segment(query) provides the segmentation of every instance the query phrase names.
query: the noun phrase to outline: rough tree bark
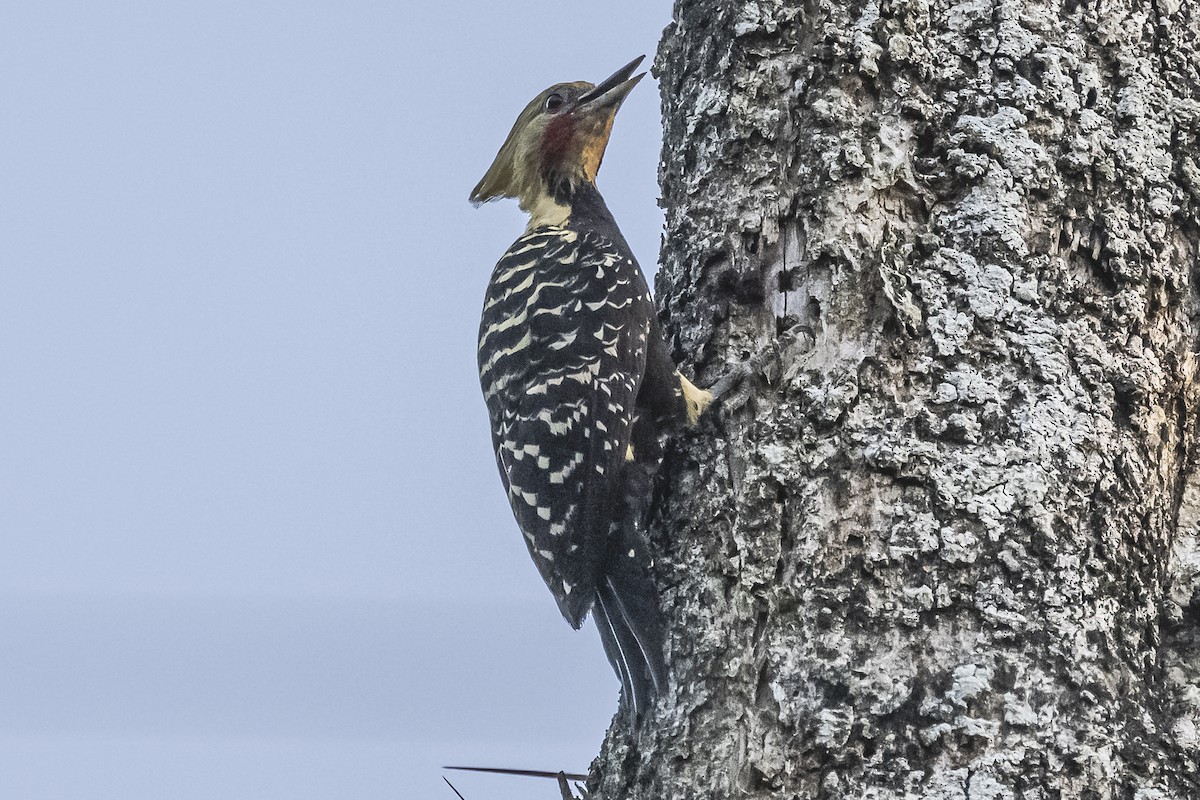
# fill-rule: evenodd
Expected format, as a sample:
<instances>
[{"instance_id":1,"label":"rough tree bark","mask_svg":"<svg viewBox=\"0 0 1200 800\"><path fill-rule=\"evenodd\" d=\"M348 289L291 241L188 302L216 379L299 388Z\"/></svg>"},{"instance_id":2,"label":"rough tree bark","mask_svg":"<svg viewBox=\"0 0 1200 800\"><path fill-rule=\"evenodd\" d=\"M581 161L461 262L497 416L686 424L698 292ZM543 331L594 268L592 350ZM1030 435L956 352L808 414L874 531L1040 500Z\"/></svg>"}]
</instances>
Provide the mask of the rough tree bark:
<instances>
[{"instance_id":1,"label":"rough tree bark","mask_svg":"<svg viewBox=\"0 0 1200 800\"><path fill-rule=\"evenodd\" d=\"M735 363L766 351L766 367L711 422L673 444L657 500L653 532L671 625L672 693L636 735L618 718L593 769L590 788L596 798L1200 798L1200 487L1189 482L1197 438L1200 277L1200 11L1192 0L807 0L679 0L659 54L666 129L661 178L668 223L657 293L679 360L709 383Z\"/></svg>"}]
</instances>

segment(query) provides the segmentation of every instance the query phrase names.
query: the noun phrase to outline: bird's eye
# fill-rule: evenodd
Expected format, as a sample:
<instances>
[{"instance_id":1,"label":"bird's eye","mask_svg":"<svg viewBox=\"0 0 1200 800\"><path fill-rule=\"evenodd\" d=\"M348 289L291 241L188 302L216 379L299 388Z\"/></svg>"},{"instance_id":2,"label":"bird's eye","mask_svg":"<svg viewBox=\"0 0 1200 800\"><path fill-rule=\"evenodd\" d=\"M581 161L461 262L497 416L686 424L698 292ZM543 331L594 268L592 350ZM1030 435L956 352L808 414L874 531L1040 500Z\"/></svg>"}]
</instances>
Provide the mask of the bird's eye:
<instances>
[{"instance_id":1,"label":"bird's eye","mask_svg":"<svg viewBox=\"0 0 1200 800\"><path fill-rule=\"evenodd\" d=\"M564 99L559 93L552 93L544 100L544 107L547 112L554 113L561 109L564 103Z\"/></svg>"}]
</instances>

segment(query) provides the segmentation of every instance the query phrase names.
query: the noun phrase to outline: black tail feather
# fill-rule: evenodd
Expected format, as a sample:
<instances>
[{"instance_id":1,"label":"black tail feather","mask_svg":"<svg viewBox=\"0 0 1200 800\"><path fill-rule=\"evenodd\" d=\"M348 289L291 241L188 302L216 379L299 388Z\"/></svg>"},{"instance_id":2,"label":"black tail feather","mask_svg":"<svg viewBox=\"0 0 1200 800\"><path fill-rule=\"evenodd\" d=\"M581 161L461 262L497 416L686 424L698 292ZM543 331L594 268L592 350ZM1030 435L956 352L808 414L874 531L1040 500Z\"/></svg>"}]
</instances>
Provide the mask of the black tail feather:
<instances>
[{"instance_id":1,"label":"black tail feather","mask_svg":"<svg viewBox=\"0 0 1200 800\"><path fill-rule=\"evenodd\" d=\"M616 624L608 612L606 599L608 593L598 593L592 611L592 615L600 635L605 652L621 683L621 697L634 721L638 717L640 710L639 695L632 680L630 662L622 643L622 637L617 634Z\"/></svg>"},{"instance_id":2,"label":"black tail feather","mask_svg":"<svg viewBox=\"0 0 1200 800\"><path fill-rule=\"evenodd\" d=\"M632 723L645 713L655 698L667 690L668 672L663 652L665 625L658 594L650 574L648 553L638 530L627 530L610 556L605 574L598 586L593 614L607 655L622 684L622 698Z\"/></svg>"}]
</instances>

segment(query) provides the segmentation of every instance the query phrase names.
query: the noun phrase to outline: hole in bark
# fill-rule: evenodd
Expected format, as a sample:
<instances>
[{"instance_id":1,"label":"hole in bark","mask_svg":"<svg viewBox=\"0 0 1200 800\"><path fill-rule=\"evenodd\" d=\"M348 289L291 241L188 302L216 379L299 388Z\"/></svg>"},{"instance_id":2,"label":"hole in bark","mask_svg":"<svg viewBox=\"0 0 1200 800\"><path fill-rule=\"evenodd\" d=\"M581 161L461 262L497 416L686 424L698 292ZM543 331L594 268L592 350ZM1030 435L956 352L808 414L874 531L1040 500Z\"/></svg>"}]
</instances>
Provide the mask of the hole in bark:
<instances>
[{"instance_id":1,"label":"hole in bark","mask_svg":"<svg viewBox=\"0 0 1200 800\"><path fill-rule=\"evenodd\" d=\"M702 262L701 269L701 273L712 270L728 261L728 252L723 248L714 251L705 256Z\"/></svg>"},{"instance_id":2,"label":"hole in bark","mask_svg":"<svg viewBox=\"0 0 1200 800\"><path fill-rule=\"evenodd\" d=\"M732 268L724 271L717 278L717 288L720 293L731 298L740 305L753 305L760 304L765 298L765 294L762 277L758 274L742 275Z\"/></svg>"},{"instance_id":3,"label":"hole in bark","mask_svg":"<svg viewBox=\"0 0 1200 800\"><path fill-rule=\"evenodd\" d=\"M1089 109L1094 108L1098 100L1098 89L1094 87L1087 90L1084 106Z\"/></svg>"},{"instance_id":4,"label":"hole in bark","mask_svg":"<svg viewBox=\"0 0 1200 800\"><path fill-rule=\"evenodd\" d=\"M914 159L932 159L936 157L937 153L936 147L937 139L937 133L933 126L925 125L916 132L914 154Z\"/></svg>"},{"instance_id":5,"label":"hole in bark","mask_svg":"<svg viewBox=\"0 0 1200 800\"><path fill-rule=\"evenodd\" d=\"M857 371L857 380L861 394L867 394L879 389L882 383L883 370L878 359L871 357L866 357L859 365Z\"/></svg>"},{"instance_id":6,"label":"hole in bark","mask_svg":"<svg viewBox=\"0 0 1200 800\"><path fill-rule=\"evenodd\" d=\"M820 326L822 315L822 305L819 299L815 297L810 297L805 307L807 324L816 329Z\"/></svg>"},{"instance_id":7,"label":"hole in bark","mask_svg":"<svg viewBox=\"0 0 1200 800\"><path fill-rule=\"evenodd\" d=\"M850 691L847 683L823 681L818 681L824 697L824 702L826 706L839 705L844 703L850 696Z\"/></svg>"},{"instance_id":8,"label":"hole in bark","mask_svg":"<svg viewBox=\"0 0 1200 800\"><path fill-rule=\"evenodd\" d=\"M758 234L746 233L743 236L744 247L747 253L754 255L758 253L759 249L759 244L760 238Z\"/></svg>"},{"instance_id":9,"label":"hole in bark","mask_svg":"<svg viewBox=\"0 0 1200 800\"><path fill-rule=\"evenodd\" d=\"M910 121L923 121L926 117L926 111L919 103L910 101L902 103L900 110L901 118Z\"/></svg>"},{"instance_id":10,"label":"hole in bark","mask_svg":"<svg viewBox=\"0 0 1200 800\"><path fill-rule=\"evenodd\" d=\"M1039 60L1033 56L1027 56L1016 62L1015 67L1017 74L1024 78L1037 87L1041 87L1042 83L1042 79L1045 71L1045 65Z\"/></svg>"},{"instance_id":11,"label":"hole in bark","mask_svg":"<svg viewBox=\"0 0 1200 800\"><path fill-rule=\"evenodd\" d=\"M1139 386L1132 381L1117 376L1111 383L1114 395L1114 422L1125 427L1129 426L1136 411L1142 392Z\"/></svg>"},{"instance_id":12,"label":"hole in bark","mask_svg":"<svg viewBox=\"0 0 1200 800\"><path fill-rule=\"evenodd\" d=\"M796 281L796 270L793 268L786 268L780 270L777 276L778 291L786 293L794 290Z\"/></svg>"},{"instance_id":13,"label":"hole in bark","mask_svg":"<svg viewBox=\"0 0 1200 800\"><path fill-rule=\"evenodd\" d=\"M1097 244L1097 237L1103 237L1102 232L1094 230L1092 244L1083 244L1076 250L1072 252L1071 257L1077 260L1094 280L1101 290L1110 296L1119 292L1121 287L1119 280L1108 267L1104 258L1099 255L1103 248L1103 243Z\"/></svg>"}]
</instances>

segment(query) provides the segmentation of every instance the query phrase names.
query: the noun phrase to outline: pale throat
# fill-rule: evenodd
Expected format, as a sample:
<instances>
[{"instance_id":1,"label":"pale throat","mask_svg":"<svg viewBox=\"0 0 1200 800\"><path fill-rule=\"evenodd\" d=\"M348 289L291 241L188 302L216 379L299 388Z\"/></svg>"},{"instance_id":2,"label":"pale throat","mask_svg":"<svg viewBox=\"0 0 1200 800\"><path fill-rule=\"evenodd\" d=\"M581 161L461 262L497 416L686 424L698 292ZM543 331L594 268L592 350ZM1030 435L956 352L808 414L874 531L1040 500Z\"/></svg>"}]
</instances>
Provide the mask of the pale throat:
<instances>
[{"instance_id":1,"label":"pale throat","mask_svg":"<svg viewBox=\"0 0 1200 800\"><path fill-rule=\"evenodd\" d=\"M571 213L571 206L557 201L539 182L538 187L532 195L520 198L520 207L531 215L526 230L532 230L544 226L561 226L567 221Z\"/></svg>"}]
</instances>

